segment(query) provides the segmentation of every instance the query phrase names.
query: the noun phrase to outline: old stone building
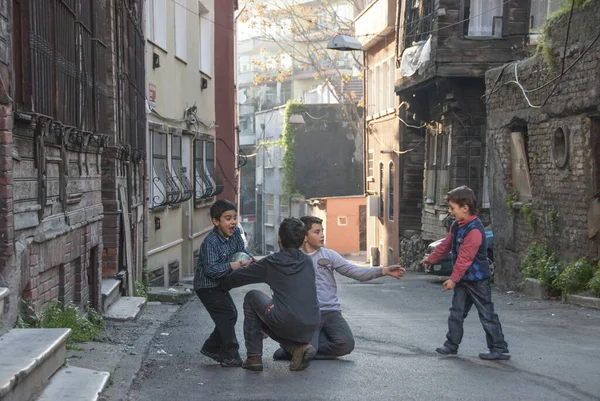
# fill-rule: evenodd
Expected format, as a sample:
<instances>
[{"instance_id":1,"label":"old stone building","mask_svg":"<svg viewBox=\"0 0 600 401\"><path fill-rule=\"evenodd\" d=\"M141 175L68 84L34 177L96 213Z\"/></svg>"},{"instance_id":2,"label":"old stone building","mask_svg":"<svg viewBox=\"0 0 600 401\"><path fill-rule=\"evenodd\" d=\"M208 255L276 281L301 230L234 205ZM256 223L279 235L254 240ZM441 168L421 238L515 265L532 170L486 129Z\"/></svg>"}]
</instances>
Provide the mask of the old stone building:
<instances>
[{"instance_id":1,"label":"old stone building","mask_svg":"<svg viewBox=\"0 0 600 401\"><path fill-rule=\"evenodd\" d=\"M593 1L574 10L569 26L569 12L552 19L543 42L544 56L539 56L491 70L486 74L489 157L489 172L491 179L491 215L493 220L498 282L514 283L520 278L519 261L525 247L533 241L547 241L562 261L570 261L583 257L594 259L600 255L600 72L598 66L600 55L600 2Z\"/></svg>"},{"instance_id":2,"label":"old stone building","mask_svg":"<svg viewBox=\"0 0 600 401\"><path fill-rule=\"evenodd\" d=\"M0 288L8 288L4 303L2 333L13 325L24 300L35 311L45 310L52 300L64 305L72 302L82 308L88 304L101 308L101 274L115 276L122 269L130 273L122 275L131 283L141 269L144 234L144 162L145 102L142 90L144 86L143 35L140 24L141 3L134 1L93 2L78 0L43 2L31 0L2 0L0 10L2 29L0 102L3 107L0 178L2 182L0 229L4 234L0 242Z\"/></svg>"}]
</instances>

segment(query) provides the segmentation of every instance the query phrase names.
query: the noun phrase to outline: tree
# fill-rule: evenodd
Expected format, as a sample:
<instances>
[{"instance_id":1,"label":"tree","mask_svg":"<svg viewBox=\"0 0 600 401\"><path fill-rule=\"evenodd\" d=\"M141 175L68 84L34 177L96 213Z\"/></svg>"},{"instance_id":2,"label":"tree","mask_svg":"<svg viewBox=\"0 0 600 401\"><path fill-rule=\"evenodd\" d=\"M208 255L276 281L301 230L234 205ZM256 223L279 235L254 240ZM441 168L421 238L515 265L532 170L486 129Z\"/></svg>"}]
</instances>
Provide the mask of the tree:
<instances>
[{"instance_id":1,"label":"tree","mask_svg":"<svg viewBox=\"0 0 600 401\"><path fill-rule=\"evenodd\" d=\"M327 49L327 42L338 33L352 35L353 18L361 9L365 0L245 0L237 20L261 42L260 56L253 59L250 63L259 71L254 74L254 86L266 83L289 82L311 81L311 87L317 79L338 103L348 105L345 109L349 122L354 124L357 134L361 129L362 125L358 110L363 103L362 82L362 64L359 60L363 55L352 52L340 52Z\"/></svg>"}]
</instances>

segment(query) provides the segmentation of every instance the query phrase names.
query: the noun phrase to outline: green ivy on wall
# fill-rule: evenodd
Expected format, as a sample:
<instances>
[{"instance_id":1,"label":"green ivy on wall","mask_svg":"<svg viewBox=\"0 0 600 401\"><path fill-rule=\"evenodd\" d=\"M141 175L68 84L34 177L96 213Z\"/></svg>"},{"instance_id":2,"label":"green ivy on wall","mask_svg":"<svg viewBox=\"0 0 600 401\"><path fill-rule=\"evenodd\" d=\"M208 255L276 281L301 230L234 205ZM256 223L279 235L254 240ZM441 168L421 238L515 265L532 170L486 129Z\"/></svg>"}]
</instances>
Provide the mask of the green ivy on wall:
<instances>
[{"instance_id":1,"label":"green ivy on wall","mask_svg":"<svg viewBox=\"0 0 600 401\"><path fill-rule=\"evenodd\" d=\"M288 101L285 111L283 130L281 141L281 145L284 149L284 154L282 159L283 189L283 195L288 199L295 197L303 197L296 188L294 169L295 169L295 142L296 128L294 124L289 123L290 117L295 114L303 114L304 110L304 106L303 103L295 101Z\"/></svg>"}]
</instances>

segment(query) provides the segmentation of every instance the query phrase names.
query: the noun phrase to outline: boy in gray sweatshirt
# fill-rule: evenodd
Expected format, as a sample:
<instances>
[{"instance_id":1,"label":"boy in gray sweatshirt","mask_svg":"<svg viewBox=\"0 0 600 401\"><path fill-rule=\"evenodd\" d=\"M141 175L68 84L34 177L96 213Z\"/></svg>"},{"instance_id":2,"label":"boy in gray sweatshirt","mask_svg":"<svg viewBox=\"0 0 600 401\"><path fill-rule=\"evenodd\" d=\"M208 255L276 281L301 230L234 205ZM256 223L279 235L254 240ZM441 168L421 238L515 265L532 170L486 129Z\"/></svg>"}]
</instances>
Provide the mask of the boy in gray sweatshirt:
<instances>
[{"instance_id":1,"label":"boy in gray sweatshirt","mask_svg":"<svg viewBox=\"0 0 600 401\"><path fill-rule=\"evenodd\" d=\"M366 267L353 265L335 251L324 247L324 233L322 225L322 219L312 216L305 216L300 219L306 227L306 235L301 249L311 260L315 271L317 294L320 312L320 322L313 336L311 343L317 351L316 359L330 359L349 354L354 348L354 338L349 326L342 315L339 300L337 294L337 286L334 274L335 271L345 276L363 282L385 276L390 276L398 279L404 276L405 269L398 265L392 265L385 267ZM291 358L290 354L281 348L274 352L273 359L278 360Z\"/></svg>"}]
</instances>

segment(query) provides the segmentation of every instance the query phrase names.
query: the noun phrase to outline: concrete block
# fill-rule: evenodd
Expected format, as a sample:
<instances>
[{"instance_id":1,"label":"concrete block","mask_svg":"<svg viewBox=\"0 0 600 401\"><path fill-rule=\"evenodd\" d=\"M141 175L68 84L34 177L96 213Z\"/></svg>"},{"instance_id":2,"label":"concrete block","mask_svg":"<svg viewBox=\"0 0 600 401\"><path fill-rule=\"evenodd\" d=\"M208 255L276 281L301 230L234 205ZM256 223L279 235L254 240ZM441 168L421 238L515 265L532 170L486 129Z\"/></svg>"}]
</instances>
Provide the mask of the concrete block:
<instances>
[{"instance_id":1,"label":"concrete block","mask_svg":"<svg viewBox=\"0 0 600 401\"><path fill-rule=\"evenodd\" d=\"M97 401L100 394L106 386L110 375L109 372L105 372L70 366L60 369L51 379L48 385L37 399L37 401L54 401L58 400L65 401Z\"/></svg>"},{"instance_id":2,"label":"concrete block","mask_svg":"<svg viewBox=\"0 0 600 401\"><path fill-rule=\"evenodd\" d=\"M544 299L548 292L548 286L540 280L530 278L526 278L522 285L522 292L526 295L536 299Z\"/></svg>"},{"instance_id":3,"label":"concrete block","mask_svg":"<svg viewBox=\"0 0 600 401\"><path fill-rule=\"evenodd\" d=\"M120 290L121 280L115 279L102 279L101 287L102 301L102 305L103 311L107 311L120 297Z\"/></svg>"},{"instance_id":4,"label":"concrete block","mask_svg":"<svg viewBox=\"0 0 600 401\"><path fill-rule=\"evenodd\" d=\"M43 387L44 383L61 367L65 360L67 340L71 334L71 329L59 328L55 329L13 329L0 338L0 353L2 357L0 361L0 401L19 401L28 400Z\"/></svg>"},{"instance_id":5,"label":"concrete block","mask_svg":"<svg viewBox=\"0 0 600 401\"><path fill-rule=\"evenodd\" d=\"M105 319L117 321L122 321L135 320L141 313L148 299L141 297L121 297L105 312L104 317Z\"/></svg>"}]
</instances>

